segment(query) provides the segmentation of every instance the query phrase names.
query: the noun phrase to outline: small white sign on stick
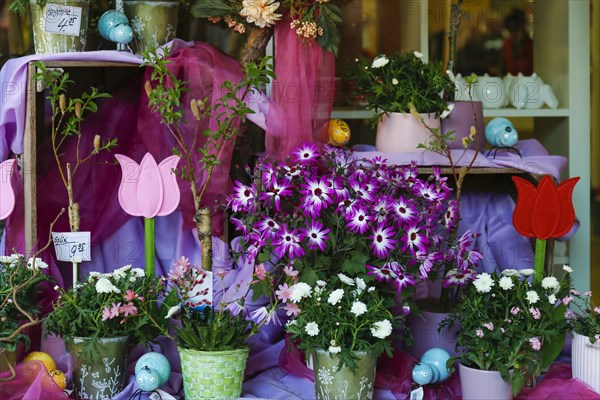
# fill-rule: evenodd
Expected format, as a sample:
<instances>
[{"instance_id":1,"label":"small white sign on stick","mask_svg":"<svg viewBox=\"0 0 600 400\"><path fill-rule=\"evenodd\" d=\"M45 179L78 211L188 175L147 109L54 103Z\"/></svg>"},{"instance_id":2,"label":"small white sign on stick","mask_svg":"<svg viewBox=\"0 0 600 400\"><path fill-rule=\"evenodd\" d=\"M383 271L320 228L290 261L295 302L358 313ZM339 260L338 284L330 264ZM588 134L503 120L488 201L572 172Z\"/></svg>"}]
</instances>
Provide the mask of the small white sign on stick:
<instances>
[{"instance_id":1,"label":"small white sign on stick","mask_svg":"<svg viewBox=\"0 0 600 400\"><path fill-rule=\"evenodd\" d=\"M46 6L45 17L45 31L51 33L73 36L79 36L82 16L82 8L80 7L55 4L48 3Z\"/></svg>"},{"instance_id":2,"label":"small white sign on stick","mask_svg":"<svg viewBox=\"0 0 600 400\"><path fill-rule=\"evenodd\" d=\"M90 232L68 232L62 233L56 232L52 232L53 241L58 261L63 261L80 263L84 261L91 261L91 237Z\"/></svg>"}]
</instances>

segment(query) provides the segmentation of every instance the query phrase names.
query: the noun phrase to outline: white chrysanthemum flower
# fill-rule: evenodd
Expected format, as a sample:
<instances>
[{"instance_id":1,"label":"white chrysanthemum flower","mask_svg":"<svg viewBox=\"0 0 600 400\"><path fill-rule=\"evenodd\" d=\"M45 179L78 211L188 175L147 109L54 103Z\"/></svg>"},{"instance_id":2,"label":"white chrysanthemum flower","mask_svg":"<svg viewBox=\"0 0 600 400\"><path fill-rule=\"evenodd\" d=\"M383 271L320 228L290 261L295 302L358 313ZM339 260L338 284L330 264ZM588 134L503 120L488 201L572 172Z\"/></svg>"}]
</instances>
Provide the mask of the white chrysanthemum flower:
<instances>
[{"instance_id":1,"label":"white chrysanthemum flower","mask_svg":"<svg viewBox=\"0 0 600 400\"><path fill-rule=\"evenodd\" d=\"M535 273L534 269L522 269L521 271L520 269L520 274L526 277L533 275Z\"/></svg>"},{"instance_id":2,"label":"white chrysanthemum flower","mask_svg":"<svg viewBox=\"0 0 600 400\"><path fill-rule=\"evenodd\" d=\"M99 279L96 283L95 287L97 292L100 293L121 293L120 289L115 286L114 286L112 282L106 278L105 279L104 277Z\"/></svg>"},{"instance_id":3,"label":"white chrysanthemum flower","mask_svg":"<svg viewBox=\"0 0 600 400\"><path fill-rule=\"evenodd\" d=\"M344 290L342 289L337 289L330 293L330 295L328 297L328 303L332 305L336 305L342 298L344 293Z\"/></svg>"},{"instance_id":4,"label":"white chrysanthemum flower","mask_svg":"<svg viewBox=\"0 0 600 400\"><path fill-rule=\"evenodd\" d=\"M392 325L390 321L386 319L386 320L379 321L374 323L370 329L373 336L380 339L384 339L388 337L392 332Z\"/></svg>"},{"instance_id":5,"label":"white chrysanthemum flower","mask_svg":"<svg viewBox=\"0 0 600 400\"><path fill-rule=\"evenodd\" d=\"M421 52L415 51L413 53L415 57L421 59L423 58L423 54Z\"/></svg>"},{"instance_id":6,"label":"white chrysanthemum flower","mask_svg":"<svg viewBox=\"0 0 600 400\"><path fill-rule=\"evenodd\" d=\"M307 283L303 282L299 282L291 287L291 291L290 300L295 303L299 302L302 299L309 296L310 295L312 290L311 288Z\"/></svg>"},{"instance_id":7,"label":"white chrysanthemum flower","mask_svg":"<svg viewBox=\"0 0 600 400\"><path fill-rule=\"evenodd\" d=\"M32 259L34 258L30 258L27 263L27 268L32 269L47 269L49 265L45 263L42 259L38 258Z\"/></svg>"},{"instance_id":8,"label":"white chrysanthemum flower","mask_svg":"<svg viewBox=\"0 0 600 400\"><path fill-rule=\"evenodd\" d=\"M361 293L366 287L366 285L365 281L361 278L355 278L356 286L358 287L356 288L360 290Z\"/></svg>"},{"instance_id":9,"label":"white chrysanthemum flower","mask_svg":"<svg viewBox=\"0 0 600 400\"><path fill-rule=\"evenodd\" d=\"M352 312L355 316L359 316L365 314L367 310L367 307L363 302L359 301L355 301L352 303L351 310L351 314Z\"/></svg>"},{"instance_id":10,"label":"white chrysanthemum flower","mask_svg":"<svg viewBox=\"0 0 600 400\"><path fill-rule=\"evenodd\" d=\"M367 291L368 292L373 292L376 288L373 286L372 286L368 288Z\"/></svg>"},{"instance_id":11,"label":"white chrysanthemum flower","mask_svg":"<svg viewBox=\"0 0 600 400\"><path fill-rule=\"evenodd\" d=\"M94 278L98 278L102 276L104 274L94 271L93 271L89 273L89 277Z\"/></svg>"},{"instance_id":12,"label":"white chrysanthemum flower","mask_svg":"<svg viewBox=\"0 0 600 400\"><path fill-rule=\"evenodd\" d=\"M548 299L549 303L553 305L556 304L557 300L556 295L552 294L548 296Z\"/></svg>"},{"instance_id":13,"label":"white chrysanthemum flower","mask_svg":"<svg viewBox=\"0 0 600 400\"><path fill-rule=\"evenodd\" d=\"M318 286L322 287L326 286L326 282L322 280L317 280L316 283Z\"/></svg>"},{"instance_id":14,"label":"white chrysanthemum flower","mask_svg":"<svg viewBox=\"0 0 600 400\"><path fill-rule=\"evenodd\" d=\"M388 64L389 63L389 59L384 55L377 57L373 60L372 67L373 68L380 68Z\"/></svg>"},{"instance_id":15,"label":"white chrysanthemum flower","mask_svg":"<svg viewBox=\"0 0 600 400\"><path fill-rule=\"evenodd\" d=\"M353 279L341 273L338 273L338 276L341 281L346 284L350 286L354 286L355 284Z\"/></svg>"},{"instance_id":16,"label":"white chrysanthemum flower","mask_svg":"<svg viewBox=\"0 0 600 400\"><path fill-rule=\"evenodd\" d=\"M166 314L165 319L169 319L174 315L178 313L181 309L180 305L178 305L171 307L168 311L167 316Z\"/></svg>"},{"instance_id":17,"label":"white chrysanthemum flower","mask_svg":"<svg viewBox=\"0 0 600 400\"><path fill-rule=\"evenodd\" d=\"M286 327L293 326L293 325L297 325L297 320L295 319L291 319L293 320L289 320L286 324Z\"/></svg>"},{"instance_id":18,"label":"white chrysanthemum flower","mask_svg":"<svg viewBox=\"0 0 600 400\"><path fill-rule=\"evenodd\" d=\"M19 259L24 256L17 254L13 254L9 256L0 256L0 263L12 265L12 264L16 264L19 260Z\"/></svg>"},{"instance_id":19,"label":"white chrysanthemum flower","mask_svg":"<svg viewBox=\"0 0 600 400\"><path fill-rule=\"evenodd\" d=\"M501 275L505 276L514 277L519 277L521 274L518 270L514 269L506 269L501 272Z\"/></svg>"},{"instance_id":20,"label":"white chrysanthemum flower","mask_svg":"<svg viewBox=\"0 0 600 400\"><path fill-rule=\"evenodd\" d=\"M555 290L559 288L560 284L557 278L551 276L549 277L545 277L542 281L542 287L547 290Z\"/></svg>"},{"instance_id":21,"label":"white chrysanthemum flower","mask_svg":"<svg viewBox=\"0 0 600 400\"><path fill-rule=\"evenodd\" d=\"M310 336L315 336L319 334L319 327L317 323L315 322L310 322L306 324L305 328L305 332Z\"/></svg>"},{"instance_id":22,"label":"white chrysanthemum flower","mask_svg":"<svg viewBox=\"0 0 600 400\"><path fill-rule=\"evenodd\" d=\"M489 293L494 285L494 282L490 274L486 273L482 273L477 276L477 277L473 282L474 285L479 293Z\"/></svg>"},{"instance_id":23,"label":"white chrysanthemum flower","mask_svg":"<svg viewBox=\"0 0 600 400\"><path fill-rule=\"evenodd\" d=\"M138 268L132 268L131 271L131 273L137 277L145 277L145 273L144 269Z\"/></svg>"},{"instance_id":24,"label":"white chrysanthemum flower","mask_svg":"<svg viewBox=\"0 0 600 400\"><path fill-rule=\"evenodd\" d=\"M569 273L569 274L573 272L573 270L570 266L565 264L564 266L563 264L563 271Z\"/></svg>"},{"instance_id":25,"label":"white chrysanthemum flower","mask_svg":"<svg viewBox=\"0 0 600 400\"><path fill-rule=\"evenodd\" d=\"M505 290L509 290L513 288L514 286L514 284L511 278L507 276L503 276L505 277L501 277L499 281L499 285L501 288Z\"/></svg>"},{"instance_id":26,"label":"white chrysanthemum flower","mask_svg":"<svg viewBox=\"0 0 600 400\"><path fill-rule=\"evenodd\" d=\"M331 354L337 354L341 352L341 347L339 346L330 346L328 350Z\"/></svg>"},{"instance_id":27,"label":"white chrysanthemum flower","mask_svg":"<svg viewBox=\"0 0 600 400\"><path fill-rule=\"evenodd\" d=\"M275 11L280 7L280 3L273 0L243 0L242 4L243 8L240 12L240 16L245 17L248 23L252 23L261 28L274 25L276 21L280 20L282 16L281 14L276 14Z\"/></svg>"},{"instance_id":28,"label":"white chrysanthemum flower","mask_svg":"<svg viewBox=\"0 0 600 400\"><path fill-rule=\"evenodd\" d=\"M531 304L535 304L538 300L539 302L539 296L537 292L533 291L529 291L526 293L526 297L527 301Z\"/></svg>"},{"instance_id":29,"label":"white chrysanthemum flower","mask_svg":"<svg viewBox=\"0 0 600 400\"><path fill-rule=\"evenodd\" d=\"M323 293L324 289L323 287L317 286L314 289L314 293L319 296Z\"/></svg>"},{"instance_id":30,"label":"white chrysanthemum flower","mask_svg":"<svg viewBox=\"0 0 600 400\"><path fill-rule=\"evenodd\" d=\"M137 278L133 276L132 275L129 279L130 282L134 283L137 279Z\"/></svg>"},{"instance_id":31,"label":"white chrysanthemum flower","mask_svg":"<svg viewBox=\"0 0 600 400\"><path fill-rule=\"evenodd\" d=\"M392 84L394 85L398 85L399 83L398 79L394 78L392 80Z\"/></svg>"}]
</instances>

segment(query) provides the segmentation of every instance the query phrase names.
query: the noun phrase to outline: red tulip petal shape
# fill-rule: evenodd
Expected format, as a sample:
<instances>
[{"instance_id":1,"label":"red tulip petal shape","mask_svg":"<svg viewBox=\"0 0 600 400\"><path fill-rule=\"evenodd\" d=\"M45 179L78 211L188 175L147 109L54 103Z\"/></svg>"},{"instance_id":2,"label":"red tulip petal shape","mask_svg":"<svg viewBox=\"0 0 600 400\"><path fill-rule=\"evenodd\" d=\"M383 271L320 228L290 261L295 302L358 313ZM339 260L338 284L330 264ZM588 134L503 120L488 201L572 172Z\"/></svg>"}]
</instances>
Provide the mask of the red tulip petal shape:
<instances>
[{"instance_id":1,"label":"red tulip petal shape","mask_svg":"<svg viewBox=\"0 0 600 400\"><path fill-rule=\"evenodd\" d=\"M176 167L180 159L176 156L170 156L157 165L151 154L147 152L139 166L135 161L124 155L115 155L122 168L122 179L118 194L119 202L124 211L133 216L143 216L147 218L167 215L176 210L180 200L180 193L175 174L171 170Z\"/></svg>"},{"instance_id":2,"label":"red tulip petal shape","mask_svg":"<svg viewBox=\"0 0 600 400\"><path fill-rule=\"evenodd\" d=\"M14 210L16 200L14 190L12 186L12 180L16 167L16 160L12 159L0 163L0 220L8 218Z\"/></svg>"},{"instance_id":3,"label":"red tulip petal shape","mask_svg":"<svg viewBox=\"0 0 600 400\"><path fill-rule=\"evenodd\" d=\"M518 192L516 208L513 214L513 224L518 232L524 236L545 240L549 238L557 238L566 234L572 227L575 221L575 214L572 202L572 194L579 177L571 178L556 186L551 176L544 176L536 187L527 180L514 176L513 180Z\"/></svg>"}]
</instances>

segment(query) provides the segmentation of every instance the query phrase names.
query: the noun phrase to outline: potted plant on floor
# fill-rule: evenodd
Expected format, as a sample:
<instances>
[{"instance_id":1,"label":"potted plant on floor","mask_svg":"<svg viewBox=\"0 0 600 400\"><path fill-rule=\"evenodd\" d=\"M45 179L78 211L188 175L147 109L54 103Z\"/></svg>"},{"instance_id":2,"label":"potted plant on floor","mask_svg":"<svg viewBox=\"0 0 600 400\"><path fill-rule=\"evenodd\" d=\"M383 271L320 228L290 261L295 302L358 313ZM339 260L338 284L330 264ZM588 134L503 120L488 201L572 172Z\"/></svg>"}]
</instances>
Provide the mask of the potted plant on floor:
<instances>
[{"instance_id":1,"label":"potted plant on floor","mask_svg":"<svg viewBox=\"0 0 600 400\"><path fill-rule=\"evenodd\" d=\"M572 349L572 371L573 377L579 379L587 384L596 392L600 394L600 307L594 306L591 302L591 292L586 292L582 294L572 289L571 296L566 299L576 311L576 313L568 312L569 325L573 334ZM570 272L570 267L564 266L566 272ZM575 301L570 301L571 297L576 298Z\"/></svg>"},{"instance_id":2,"label":"potted plant on floor","mask_svg":"<svg viewBox=\"0 0 600 400\"><path fill-rule=\"evenodd\" d=\"M69 353L74 357L75 365L72 378L76 397L80 399L98 400L112 397L122 391L125 381L125 367L129 344L148 344L165 331L168 322L165 317L171 304L167 301L161 302L165 292L162 278L146 275L143 269L126 266L104 274L93 272L86 279L67 290L55 286L59 295L53 306L53 310L45 320L46 331L60 336L64 339Z\"/></svg>"},{"instance_id":3,"label":"potted plant on floor","mask_svg":"<svg viewBox=\"0 0 600 400\"><path fill-rule=\"evenodd\" d=\"M457 310L445 323L460 322L457 338L461 354L458 358L463 399L511 399L519 393L525 384L534 385L536 379L555 359L562 349L568 326L565 314L569 300L571 280L568 271L560 280L553 276L548 276L537 282L532 279L533 269L520 271L508 269L499 273L482 273L467 286Z\"/></svg>"},{"instance_id":4,"label":"potted plant on floor","mask_svg":"<svg viewBox=\"0 0 600 400\"><path fill-rule=\"evenodd\" d=\"M379 55L370 62L356 60L357 65L353 69L350 79L354 80L365 100L367 109L375 110L373 121L377 126L376 147L378 151L389 152L417 151L417 146L429 140L432 134L409 112L411 103L430 128L440 129L440 117L444 117L450 112L442 94L454 91L453 83L439 64L424 62L422 53L416 52L408 53L396 53L391 56Z\"/></svg>"},{"instance_id":5,"label":"potted plant on floor","mask_svg":"<svg viewBox=\"0 0 600 400\"><path fill-rule=\"evenodd\" d=\"M34 45L36 54L85 51L87 41L90 0L13 0L9 7L10 11L23 14L30 8L32 17ZM49 27L48 23L52 23L53 28Z\"/></svg>"}]
</instances>

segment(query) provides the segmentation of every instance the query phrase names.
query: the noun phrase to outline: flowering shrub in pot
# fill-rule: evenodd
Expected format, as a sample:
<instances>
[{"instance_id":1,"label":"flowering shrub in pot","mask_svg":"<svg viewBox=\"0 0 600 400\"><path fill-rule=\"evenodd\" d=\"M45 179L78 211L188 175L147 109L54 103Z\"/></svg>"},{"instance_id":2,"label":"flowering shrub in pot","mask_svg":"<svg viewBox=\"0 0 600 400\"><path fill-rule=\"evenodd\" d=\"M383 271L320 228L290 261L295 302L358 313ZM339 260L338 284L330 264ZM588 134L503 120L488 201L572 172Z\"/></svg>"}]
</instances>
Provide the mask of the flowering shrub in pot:
<instances>
[{"instance_id":1,"label":"flowering shrub in pot","mask_svg":"<svg viewBox=\"0 0 600 400\"><path fill-rule=\"evenodd\" d=\"M519 394L527 379L538 377L559 354L563 346L568 325L564 315L569 301L570 276L567 272L560 280L553 276L544 277L541 281L532 281L533 270L516 270L508 269L498 273L483 273L467 286L457 310L445 323L459 321L458 346L463 352L458 358L462 366L483 371L498 371L502 379L510 383L510 373L512 373L512 392L506 392L509 397ZM488 388L472 391L471 384L478 384L475 380L463 379L461 374L461 382L464 398L498 398L499 394L490 392Z\"/></svg>"}]
</instances>

